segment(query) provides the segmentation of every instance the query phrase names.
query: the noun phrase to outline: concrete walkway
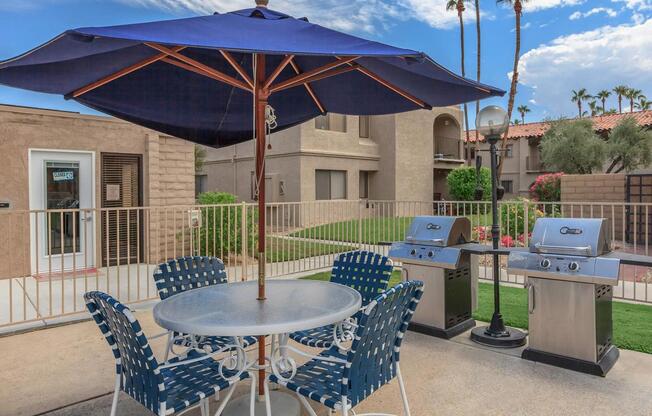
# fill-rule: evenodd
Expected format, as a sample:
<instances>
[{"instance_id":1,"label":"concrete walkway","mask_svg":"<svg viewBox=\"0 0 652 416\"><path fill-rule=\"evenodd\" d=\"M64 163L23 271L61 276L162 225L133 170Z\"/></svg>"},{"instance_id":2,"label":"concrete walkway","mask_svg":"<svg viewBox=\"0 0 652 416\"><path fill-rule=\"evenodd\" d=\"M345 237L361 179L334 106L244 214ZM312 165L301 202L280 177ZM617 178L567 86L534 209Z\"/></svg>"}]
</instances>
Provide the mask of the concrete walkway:
<instances>
[{"instance_id":1,"label":"concrete walkway","mask_svg":"<svg viewBox=\"0 0 652 416\"><path fill-rule=\"evenodd\" d=\"M520 359L518 350L493 350L471 343L465 333L450 342L408 332L402 352L402 366L413 415L533 415L652 415L652 355L622 350L620 359L606 378L594 377ZM13 416L42 414L74 416L109 415L114 367L108 346L92 321L69 325L0 338L2 357L0 372L0 415ZM397 383L382 388L355 410L359 412L381 411L387 413L401 414ZM118 415L148 415L146 411L126 395L121 395ZM136 311L146 333L152 335L162 331L153 322L150 310ZM160 355L163 345L162 339L153 342L156 353Z\"/></svg>"}]
</instances>

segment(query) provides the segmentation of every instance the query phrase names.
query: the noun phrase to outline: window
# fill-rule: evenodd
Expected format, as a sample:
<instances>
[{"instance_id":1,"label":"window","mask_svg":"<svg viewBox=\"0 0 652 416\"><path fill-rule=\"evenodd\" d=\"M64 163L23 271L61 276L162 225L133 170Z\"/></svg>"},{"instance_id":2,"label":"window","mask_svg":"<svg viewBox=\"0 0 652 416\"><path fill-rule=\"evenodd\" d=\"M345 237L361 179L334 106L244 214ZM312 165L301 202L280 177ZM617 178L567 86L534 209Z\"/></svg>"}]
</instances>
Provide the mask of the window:
<instances>
[{"instance_id":1,"label":"window","mask_svg":"<svg viewBox=\"0 0 652 416\"><path fill-rule=\"evenodd\" d=\"M196 175L195 178L195 196L199 196L198 195L207 191L207 175Z\"/></svg>"},{"instance_id":2,"label":"window","mask_svg":"<svg viewBox=\"0 0 652 416\"><path fill-rule=\"evenodd\" d=\"M501 180L501 185L504 189L506 194L507 193L513 193L513 181L511 180L504 180L502 182Z\"/></svg>"},{"instance_id":3,"label":"window","mask_svg":"<svg viewBox=\"0 0 652 416\"><path fill-rule=\"evenodd\" d=\"M369 197L369 179L370 173L367 171L360 171L359 174L359 198L362 199L368 199Z\"/></svg>"},{"instance_id":4,"label":"window","mask_svg":"<svg viewBox=\"0 0 652 416\"><path fill-rule=\"evenodd\" d=\"M505 158L512 158L513 156L513 145L507 145L505 149Z\"/></svg>"},{"instance_id":5,"label":"window","mask_svg":"<svg viewBox=\"0 0 652 416\"><path fill-rule=\"evenodd\" d=\"M368 116L359 116L359 137L362 138L370 138L370 117Z\"/></svg>"},{"instance_id":6,"label":"window","mask_svg":"<svg viewBox=\"0 0 652 416\"><path fill-rule=\"evenodd\" d=\"M316 199L319 200L346 199L346 184L347 176L346 171L326 170L315 170L315 179Z\"/></svg>"},{"instance_id":7,"label":"window","mask_svg":"<svg viewBox=\"0 0 652 416\"><path fill-rule=\"evenodd\" d=\"M325 115L319 116L315 119L315 128L319 130L324 130L340 132L346 132L346 116L341 114L332 114L330 113Z\"/></svg>"},{"instance_id":8,"label":"window","mask_svg":"<svg viewBox=\"0 0 652 416\"><path fill-rule=\"evenodd\" d=\"M471 152L471 158L472 160L475 159L476 155L476 150L473 146L470 150ZM465 145L464 148L464 159L468 159L468 150Z\"/></svg>"}]
</instances>

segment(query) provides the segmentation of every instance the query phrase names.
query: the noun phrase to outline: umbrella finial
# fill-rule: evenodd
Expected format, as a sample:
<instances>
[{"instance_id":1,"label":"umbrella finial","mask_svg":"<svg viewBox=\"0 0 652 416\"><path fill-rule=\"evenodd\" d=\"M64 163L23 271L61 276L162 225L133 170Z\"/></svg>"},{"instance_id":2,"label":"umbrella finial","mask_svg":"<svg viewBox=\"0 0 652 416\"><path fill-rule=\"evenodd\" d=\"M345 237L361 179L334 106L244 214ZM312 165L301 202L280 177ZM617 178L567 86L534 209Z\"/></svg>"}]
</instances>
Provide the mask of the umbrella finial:
<instances>
[{"instance_id":1,"label":"umbrella finial","mask_svg":"<svg viewBox=\"0 0 652 416\"><path fill-rule=\"evenodd\" d=\"M269 0L255 0L257 7L259 7L266 8L269 2Z\"/></svg>"}]
</instances>

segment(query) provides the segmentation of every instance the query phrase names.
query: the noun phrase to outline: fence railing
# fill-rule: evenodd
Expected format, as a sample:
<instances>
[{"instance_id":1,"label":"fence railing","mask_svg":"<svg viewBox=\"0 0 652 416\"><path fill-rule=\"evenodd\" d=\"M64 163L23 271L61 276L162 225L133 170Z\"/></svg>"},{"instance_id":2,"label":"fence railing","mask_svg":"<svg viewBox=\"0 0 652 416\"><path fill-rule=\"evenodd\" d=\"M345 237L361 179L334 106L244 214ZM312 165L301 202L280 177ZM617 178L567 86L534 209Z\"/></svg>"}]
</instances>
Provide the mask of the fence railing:
<instances>
[{"instance_id":1,"label":"fence railing","mask_svg":"<svg viewBox=\"0 0 652 416\"><path fill-rule=\"evenodd\" d=\"M176 257L192 255L212 255L224 260L230 281L248 280L257 277L257 208L255 204L240 203L225 205L13 211L0 212L0 327L61 317L84 311L82 294L90 290L103 290L129 304L157 298L152 274L157 264ZM417 215L461 215L469 217L473 225L472 238L489 245L491 216L489 202L341 200L267 204L266 275L271 278L327 269L339 253L359 248L387 253L389 243L403 239L413 217ZM529 234L537 218L544 216L605 217L611 220L612 245L614 249L649 255L651 203L536 203L517 200L500 202L501 246L526 246L529 242ZM652 303L652 273L646 268L621 265L621 281L614 293L617 298L633 301ZM492 280L491 256L479 258L480 279ZM501 281L522 285L524 276L507 274L504 257L501 261Z\"/></svg>"}]
</instances>

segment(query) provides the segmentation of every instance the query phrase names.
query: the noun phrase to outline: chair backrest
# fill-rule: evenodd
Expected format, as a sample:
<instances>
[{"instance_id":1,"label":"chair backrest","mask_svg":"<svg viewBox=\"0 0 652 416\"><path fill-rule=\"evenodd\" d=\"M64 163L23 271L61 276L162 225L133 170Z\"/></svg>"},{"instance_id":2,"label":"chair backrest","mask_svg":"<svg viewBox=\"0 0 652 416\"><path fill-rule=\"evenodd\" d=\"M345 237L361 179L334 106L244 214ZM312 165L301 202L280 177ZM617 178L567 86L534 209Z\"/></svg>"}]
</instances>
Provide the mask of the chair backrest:
<instances>
[{"instance_id":1,"label":"chair backrest","mask_svg":"<svg viewBox=\"0 0 652 416\"><path fill-rule=\"evenodd\" d=\"M158 369L158 363L138 322L128 307L122 304L108 294L97 291L92 291L84 295L87 308L110 346L116 359L116 372L121 375L121 389L154 413L158 414L161 404L166 402L166 394L162 377Z\"/></svg>"},{"instance_id":2,"label":"chair backrest","mask_svg":"<svg viewBox=\"0 0 652 416\"><path fill-rule=\"evenodd\" d=\"M330 281L336 283L342 284L356 289L362 295L362 305L364 306L386 289L390 280L393 267L391 260L387 257L379 254L367 251L354 251L340 254L333 265Z\"/></svg>"},{"instance_id":3,"label":"chair backrest","mask_svg":"<svg viewBox=\"0 0 652 416\"><path fill-rule=\"evenodd\" d=\"M196 288L227 282L227 275L223 262L217 257L198 256L192 257L188 256L174 259L159 265L153 276L157 287L160 299L162 300L179 293Z\"/></svg>"},{"instance_id":4,"label":"chair backrest","mask_svg":"<svg viewBox=\"0 0 652 416\"><path fill-rule=\"evenodd\" d=\"M344 370L341 394L346 397L355 405L395 377L402 339L423 292L423 281L410 280L399 284L380 295L369 304L359 318L355 336L347 356L348 363Z\"/></svg>"}]
</instances>

